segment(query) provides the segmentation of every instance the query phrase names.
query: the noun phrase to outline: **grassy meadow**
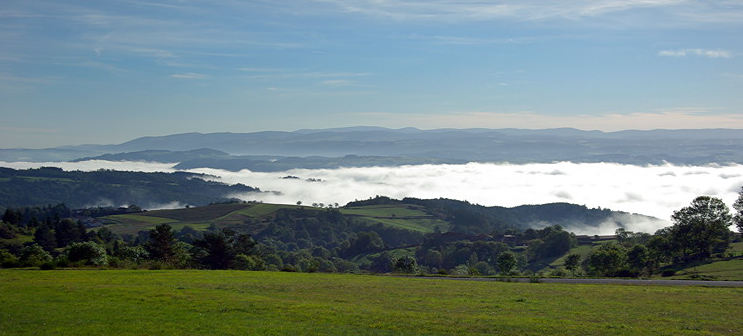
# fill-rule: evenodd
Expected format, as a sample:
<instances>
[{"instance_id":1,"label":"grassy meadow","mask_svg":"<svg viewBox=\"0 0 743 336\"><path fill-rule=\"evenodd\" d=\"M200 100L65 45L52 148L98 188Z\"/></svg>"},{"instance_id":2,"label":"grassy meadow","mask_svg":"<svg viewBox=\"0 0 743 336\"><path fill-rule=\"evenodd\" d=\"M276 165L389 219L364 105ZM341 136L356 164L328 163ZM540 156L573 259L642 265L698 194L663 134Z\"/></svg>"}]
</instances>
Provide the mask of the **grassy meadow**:
<instances>
[{"instance_id":1,"label":"grassy meadow","mask_svg":"<svg viewBox=\"0 0 743 336\"><path fill-rule=\"evenodd\" d=\"M240 225L247 220L261 220L275 215L276 211L283 209L294 209L300 206L290 205L255 203L231 203L229 204L217 204L186 209L164 210L156 210L143 213L113 215L103 217L112 231L119 234L135 234L139 231L153 229L156 225L165 223L170 225L178 230L187 225L199 230L205 229L211 225L222 227L229 225ZM342 214L354 216L356 219L371 223L379 223L392 227L424 233L433 233L436 227L445 232L448 227L448 223L423 211L421 206L399 205L377 205L340 208Z\"/></svg>"},{"instance_id":2,"label":"grassy meadow","mask_svg":"<svg viewBox=\"0 0 743 336\"><path fill-rule=\"evenodd\" d=\"M743 301L743 289L684 286L572 285L564 284L483 282L341 274L320 274L264 272L179 270L61 270L47 271L24 269L0 270L0 335L304 335L638 335L739 335L743 327L740 308Z\"/></svg>"},{"instance_id":3,"label":"grassy meadow","mask_svg":"<svg viewBox=\"0 0 743 336\"><path fill-rule=\"evenodd\" d=\"M384 204L382 205L370 205L340 208L340 212L346 215L351 215L369 222L378 223L393 227L425 233L433 233L437 227L444 232L450 226L447 222L425 212L423 207L411 205L399 204Z\"/></svg>"}]
</instances>

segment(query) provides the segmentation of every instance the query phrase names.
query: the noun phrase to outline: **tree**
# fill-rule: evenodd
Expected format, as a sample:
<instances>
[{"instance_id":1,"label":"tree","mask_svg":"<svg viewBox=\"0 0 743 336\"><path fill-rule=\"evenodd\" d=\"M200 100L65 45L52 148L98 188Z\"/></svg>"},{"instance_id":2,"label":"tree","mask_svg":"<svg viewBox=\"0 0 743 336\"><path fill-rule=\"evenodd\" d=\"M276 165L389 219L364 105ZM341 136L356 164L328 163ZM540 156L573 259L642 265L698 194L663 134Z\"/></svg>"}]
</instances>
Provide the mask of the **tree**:
<instances>
[{"instance_id":1,"label":"tree","mask_svg":"<svg viewBox=\"0 0 743 336\"><path fill-rule=\"evenodd\" d=\"M409 274L416 273L418 270L417 262L412 257L405 255L395 260L393 266L394 271L400 273Z\"/></svg>"},{"instance_id":2,"label":"tree","mask_svg":"<svg viewBox=\"0 0 743 336\"><path fill-rule=\"evenodd\" d=\"M238 234L234 231L230 229L222 229L215 232L205 233L202 239L195 240L193 244L196 250L197 259L206 267L213 269L225 269L232 268L252 270L261 270L265 268L265 263L256 250L256 243L249 234Z\"/></svg>"},{"instance_id":3,"label":"tree","mask_svg":"<svg viewBox=\"0 0 743 336\"><path fill-rule=\"evenodd\" d=\"M70 243L80 241L85 235L84 231L81 232L78 223L70 219L62 219L55 227L55 234L58 247L64 247L70 244Z\"/></svg>"},{"instance_id":4,"label":"tree","mask_svg":"<svg viewBox=\"0 0 743 336\"><path fill-rule=\"evenodd\" d=\"M728 227L732 222L732 216L723 201L717 198L706 196L701 196L693 200L690 206L674 212L672 219L674 224L671 228L671 239L677 247L684 260L702 259L707 258L714 252L722 252L726 250L730 242L730 232Z\"/></svg>"},{"instance_id":5,"label":"tree","mask_svg":"<svg viewBox=\"0 0 743 336\"><path fill-rule=\"evenodd\" d=\"M580 255L573 253L569 254L566 258L564 264L565 268L575 274L580 264Z\"/></svg>"},{"instance_id":6,"label":"tree","mask_svg":"<svg viewBox=\"0 0 743 336\"><path fill-rule=\"evenodd\" d=\"M673 251L674 249L671 242L668 238L668 234L664 233L665 231L661 230L651 237L646 246L648 250L648 258L647 269L650 277L653 273L662 264L672 260Z\"/></svg>"},{"instance_id":7,"label":"tree","mask_svg":"<svg viewBox=\"0 0 743 336\"><path fill-rule=\"evenodd\" d=\"M649 251L647 247L643 245L637 244L627 251L627 263L629 267L634 273L639 274L643 273L647 268L651 268L652 261L651 260Z\"/></svg>"},{"instance_id":8,"label":"tree","mask_svg":"<svg viewBox=\"0 0 743 336\"><path fill-rule=\"evenodd\" d=\"M167 224L161 224L149 231L149 241L145 244L145 248L151 257L156 260L163 261L172 261L176 253L175 248L175 238L171 226Z\"/></svg>"},{"instance_id":9,"label":"tree","mask_svg":"<svg viewBox=\"0 0 743 336\"><path fill-rule=\"evenodd\" d=\"M11 224L0 223L0 238L7 239L12 239L17 237L16 233L15 232L14 226L9 225Z\"/></svg>"},{"instance_id":10,"label":"tree","mask_svg":"<svg viewBox=\"0 0 743 336\"><path fill-rule=\"evenodd\" d=\"M380 273L388 273L392 271L393 264L395 260L389 252L385 251L380 253L378 257L374 259L369 267L369 271Z\"/></svg>"},{"instance_id":11,"label":"tree","mask_svg":"<svg viewBox=\"0 0 743 336\"><path fill-rule=\"evenodd\" d=\"M234 248L230 243L226 232L223 230L218 232L206 233L202 239L194 241L194 246L201 249L205 253L199 258L201 263L205 266L211 269L228 269L231 262L236 258L237 254Z\"/></svg>"},{"instance_id":12,"label":"tree","mask_svg":"<svg viewBox=\"0 0 743 336\"><path fill-rule=\"evenodd\" d=\"M38 244L45 250L49 252L53 251L57 247L57 243L55 234L49 226L45 224L42 224L36 228L34 235L34 241Z\"/></svg>"},{"instance_id":13,"label":"tree","mask_svg":"<svg viewBox=\"0 0 743 336\"><path fill-rule=\"evenodd\" d=\"M75 242L70 244L67 248L65 252L69 261L74 262L84 262L85 264L99 266L104 266L108 264L108 257L105 249L101 246L94 242L89 241L85 242Z\"/></svg>"},{"instance_id":14,"label":"tree","mask_svg":"<svg viewBox=\"0 0 743 336\"><path fill-rule=\"evenodd\" d=\"M425 264L431 267L435 267L439 268L442 266L443 260L442 253L437 250L431 249L426 253L425 258Z\"/></svg>"},{"instance_id":15,"label":"tree","mask_svg":"<svg viewBox=\"0 0 743 336\"><path fill-rule=\"evenodd\" d=\"M587 260L588 261L588 265L593 272L601 276L613 276L621 270L625 266L626 260L626 252L623 246L612 243L607 243L602 245L595 251L590 254Z\"/></svg>"},{"instance_id":16,"label":"tree","mask_svg":"<svg viewBox=\"0 0 743 336\"><path fill-rule=\"evenodd\" d=\"M17 225L20 224L23 218L21 213L20 210L14 210L11 208L6 208L6 209L2 218L2 221L13 225Z\"/></svg>"},{"instance_id":17,"label":"tree","mask_svg":"<svg viewBox=\"0 0 743 336\"><path fill-rule=\"evenodd\" d=\"M517 261L513 253L509 251L505 251L500 253L497 257L497 262L496 260L497 265L500 270L501 275L509 275L516 265Z\"/></svg>"},{"instance_id":18,"label":"tree","mask_svg":"<svg viewBox=\"0 0 743 336\"><path fill-rule=\"evenodd\" d=\"M733 207L737 212L734 217L734 221L739 231L743 234L743 187L741 187L741 191L739 192L739 196L735 203L734 203Z\"/></svg>"}]
</instances>

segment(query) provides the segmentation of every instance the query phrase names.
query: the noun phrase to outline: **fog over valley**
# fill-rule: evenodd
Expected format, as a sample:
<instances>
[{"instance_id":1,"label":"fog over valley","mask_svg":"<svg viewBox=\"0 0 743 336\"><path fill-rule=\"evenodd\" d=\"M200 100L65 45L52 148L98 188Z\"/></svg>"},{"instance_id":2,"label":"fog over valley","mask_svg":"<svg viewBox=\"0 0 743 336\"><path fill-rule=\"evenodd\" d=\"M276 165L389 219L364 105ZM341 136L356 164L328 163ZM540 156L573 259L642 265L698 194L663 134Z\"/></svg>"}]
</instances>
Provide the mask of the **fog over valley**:
<instances>
[{"instance_id":1,"label":"fog over valley","mask_svg":"<svg viewBox=\"0 0 743 336\"><path fill-rule=\"evenodd\" d=\"M627 230L651 232L668 225L672 212L688 205L696 196L705 195L721 198L728 206L734 202L743 183L743 165L736 164L726 165L682 166L668 164L643 166L608 163L582 163L561 162L546 164L508 164L474 163L451 165L416 165L392 167L366 167L327 169L295 169L279 172L230 171L208 168L189 169L185 171L214 175L213 180L233 184L240 183L258 188L265 192L225 195L248 201L255 200L272 203L294 204L300 200L305 206L317 203L343 205L350 201L365 199L379 195L395 198L413 197L420 198L448 198L467 201L486 206L513 206L562 202L585 205L590 208L599 207L657 217L661 221L643 221L624 226ZM18 169L52 166L70 170L91 171L101 169L126 170L148 172L176 172L172 163L94 161L30 163L24 162L0 163L0 166ZM597 228L584 228L578 223L569 229L577 233L598 234L612 233L617 227L614 223L608 222Z\"/></svg>"}]
</instances>

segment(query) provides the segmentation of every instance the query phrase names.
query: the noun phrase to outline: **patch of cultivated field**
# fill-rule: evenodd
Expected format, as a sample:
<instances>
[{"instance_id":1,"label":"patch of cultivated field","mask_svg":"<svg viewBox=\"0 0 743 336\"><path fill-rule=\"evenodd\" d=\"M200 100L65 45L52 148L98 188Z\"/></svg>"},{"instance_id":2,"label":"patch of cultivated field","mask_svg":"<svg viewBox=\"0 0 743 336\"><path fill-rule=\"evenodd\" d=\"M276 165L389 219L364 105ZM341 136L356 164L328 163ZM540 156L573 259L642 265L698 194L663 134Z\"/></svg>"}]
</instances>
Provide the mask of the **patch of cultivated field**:
<instances>
[{"instance_id":1,"label":"patch of cultivated field","mask_svg":"<svg viewBox=\"0 0 743 336\"><path fill-rule=\"evenodd\" d=\"M393 205L373 205L353 207L345 207L340 209L342 214L356 216L369 222L378 223L393 227L426 233L431 233L435 231L435 227L439 227L440 231L448 229L448 223L429 214L421 210L422 207L395 204Z\"/></svg>"},{"instance_id":2,"label":"patch of cultivated field","mask_svg":"<svg viewBox=\"0 0 743 336\"><path fill-rule=\"evenodd\" d=\"M574 285L562 284L440 281L427 279L337 274L315 274L268 272L178 270L155 271L143 270L61 270L47 271L14 269L0 271L0 335L148 335L476 335L738 335L743 328L740 307L743 297L743 289L681 286Z\"/></svg>"}]
</instances>

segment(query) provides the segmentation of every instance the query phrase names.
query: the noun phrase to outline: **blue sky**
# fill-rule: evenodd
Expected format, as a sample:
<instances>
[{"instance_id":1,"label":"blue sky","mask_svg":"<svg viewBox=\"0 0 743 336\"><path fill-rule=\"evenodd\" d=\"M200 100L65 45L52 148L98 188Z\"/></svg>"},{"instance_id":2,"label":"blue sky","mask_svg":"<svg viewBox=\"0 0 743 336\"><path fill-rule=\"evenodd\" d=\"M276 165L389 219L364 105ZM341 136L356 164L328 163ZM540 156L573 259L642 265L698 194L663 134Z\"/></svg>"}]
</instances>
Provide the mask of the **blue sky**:
<instances>
[{"instance_id":1,"label":"blue sky","mask_svg":"<svg viewBox=\"0 0 743 336\"><path fill-rule=\"evenodd\" d=\"M432 128L505 127L532 128L570 127L610 131L625 129L743 127L743 1L628 0L414 1L399 0L211 1L86 1L2 0L0 10L0 148L38 148L87 143L117 143L143 136L191 132L242 132L370 125L397 128L405 127Z\"/></svg>"}]
</instances>

